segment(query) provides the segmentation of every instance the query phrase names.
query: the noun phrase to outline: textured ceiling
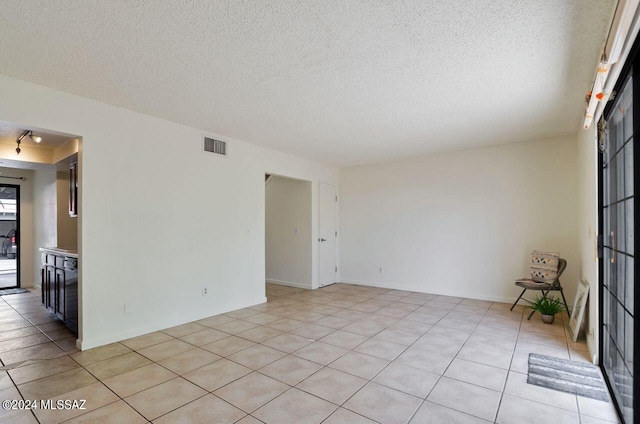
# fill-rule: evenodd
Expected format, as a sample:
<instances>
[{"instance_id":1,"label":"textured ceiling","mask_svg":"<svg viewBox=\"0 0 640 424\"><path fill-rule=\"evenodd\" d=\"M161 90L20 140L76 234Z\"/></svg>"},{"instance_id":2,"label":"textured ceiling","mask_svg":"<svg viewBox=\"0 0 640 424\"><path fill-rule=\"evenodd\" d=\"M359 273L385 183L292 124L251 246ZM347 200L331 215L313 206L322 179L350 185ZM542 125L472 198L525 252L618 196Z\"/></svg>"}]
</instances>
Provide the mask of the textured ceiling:
<instances>
[{"instance_id":1,"label":"textured ceiling","mask_svg":"<svg viewBox=\"0 0 640 424\"><path fill-rule=\"evenodd\" d=\"M202 0L163 1L149 0L71 1L2 0L0 18L0 73L286 152L340 166L381 161L430 152L575 134L580 126L585 92L589 89L616 0L397 0L278 0L274 1Z\"/></svg>"}]
</instances>

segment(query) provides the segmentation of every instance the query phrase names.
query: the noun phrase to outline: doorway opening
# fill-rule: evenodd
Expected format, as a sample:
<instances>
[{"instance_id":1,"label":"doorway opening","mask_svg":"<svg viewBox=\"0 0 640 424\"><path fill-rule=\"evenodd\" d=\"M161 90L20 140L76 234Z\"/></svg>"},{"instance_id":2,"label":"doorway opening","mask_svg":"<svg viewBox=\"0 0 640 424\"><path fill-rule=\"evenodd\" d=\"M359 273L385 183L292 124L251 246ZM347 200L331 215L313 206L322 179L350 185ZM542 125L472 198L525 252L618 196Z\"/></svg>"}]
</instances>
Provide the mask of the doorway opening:
<instances>
[{"instance_id":1,"label":"doorway opening","mask_svg":"<svg viewBox=\"0 0 640 424\"><path fill-rule=\"evenodd\" d=\"M78 265L79 229L77 207L72 210L71 205L76 206L78 186L74 171L79 158L81 139L74 135L0 121L0 282L15 269L14 283L9 286L29 290L24 295L34 302L33 308L28 311L42 323L34 326L62 350L68 350L76 347L77 339L81 334L81 298L78 294ZM45 291L43 282L52 282ZM17 149L17 140L22 141ZM61 323L69 328L62 328Z\"/></svg>"},{"instance_id":2,"label":"doorway opening","mask_svg":"<svg viewBox=\"0 0 640 424\"><path fill-rule=\"evenodd\" d=\"M311 182L269 174L265 174L265 259L266 293L268 299L294 294L312 288L312 256L313 252L312 229L312 189Z\"/></svg>"},{"instance_id":3,"label":"doorway opening","mask_svg":"<svg viewBox=\"0 0 640 424\"><path fill-rule=\"evenodd\" d=\"M20 288L20 249L21 245L20 240L20 185L4 184L0 183L0 240L1 244L0 261L0 289L16 288Z\"/></svg>"},{"instance_id":4,"label":"doorway opening","mask_svg":"<svg viewBox=\"0 0 640 424\"><path fill-rule=\"evenodd\" d=\"M337 278L337 239L338 235L337 228L336 206L338 201L336 187L333 185L325 183L319 183L319 271L318 275L319 287L323 287L335 283Z\"/></svg>"}]
</instances>

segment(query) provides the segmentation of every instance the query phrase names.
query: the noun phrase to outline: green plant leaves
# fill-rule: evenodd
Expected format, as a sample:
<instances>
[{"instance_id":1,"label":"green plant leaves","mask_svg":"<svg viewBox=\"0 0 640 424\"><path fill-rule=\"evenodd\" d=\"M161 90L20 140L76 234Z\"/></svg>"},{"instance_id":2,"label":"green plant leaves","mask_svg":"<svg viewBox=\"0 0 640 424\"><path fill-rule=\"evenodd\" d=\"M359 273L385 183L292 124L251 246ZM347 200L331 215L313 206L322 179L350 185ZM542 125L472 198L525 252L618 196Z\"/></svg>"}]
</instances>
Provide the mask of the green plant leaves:
<instances>
[{"instance_id":1,"label":"green plant leaves","mask_svg":"<svg viewBox=\"0 0 640 424\"><path fill-rule=\"evenodd\" d=\"M564 307L560 299L553 297L547 297L537 296L529 307L534 310L539 312L544 315L554 315L560 312L564 311Z\"/></svg>"}]
</instances>

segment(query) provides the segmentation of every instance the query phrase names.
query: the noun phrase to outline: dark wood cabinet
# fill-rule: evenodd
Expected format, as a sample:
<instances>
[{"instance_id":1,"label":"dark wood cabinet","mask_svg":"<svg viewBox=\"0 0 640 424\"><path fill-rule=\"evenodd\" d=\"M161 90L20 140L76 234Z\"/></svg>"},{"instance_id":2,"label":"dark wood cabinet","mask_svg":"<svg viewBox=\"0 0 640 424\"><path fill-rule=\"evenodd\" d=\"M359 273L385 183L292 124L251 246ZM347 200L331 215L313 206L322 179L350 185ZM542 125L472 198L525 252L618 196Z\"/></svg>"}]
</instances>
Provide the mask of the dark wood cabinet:
<instances>
[{"instance_id":1,"label":"dark wood cabinet","mask_svg":"<svg viewBox=\"0 0 640 424\"><path fill-rule=\"evenodd\" d=\"M77 262L77 258L65 255L61 253L57 254L47 251L42 253L42 265L41 269L42 285L42 303L49 311L65 323L73 332L77 334L78 328L78 293L77 287L78 281Z\"/></svg>"}]
</instances>

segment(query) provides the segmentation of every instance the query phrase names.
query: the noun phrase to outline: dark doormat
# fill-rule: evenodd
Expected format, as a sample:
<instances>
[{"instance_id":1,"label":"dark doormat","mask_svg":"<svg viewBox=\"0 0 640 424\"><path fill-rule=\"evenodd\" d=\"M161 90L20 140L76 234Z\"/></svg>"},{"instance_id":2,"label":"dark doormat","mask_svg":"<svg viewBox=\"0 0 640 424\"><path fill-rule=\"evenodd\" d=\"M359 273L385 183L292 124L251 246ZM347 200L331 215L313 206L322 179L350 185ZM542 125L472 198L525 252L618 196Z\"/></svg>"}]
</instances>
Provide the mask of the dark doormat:
<instances>
[{"instance_id":1,"label":"dark doormat","mask_svg":"<svg viewBox=\"0 0 640 424\"><path fill-rule=\"evenodd\" d=\"M29 292L29 290L21 288L13 288L11 289L4 289L0 290L0 296L8 295L25 293Z\"/></svg>"},{"instance_id":2,"label":"dark doormat","mask_svg":"<svg viewBox=\"0 0 640 424\"><path fill-rule=\"evenodd\" d=\"M577 395L608 402L608 392L599 371L597 367L589 363L573 361L532 353L530 353L529 358L528 378L527 383Z\"/></svg>"}]
</instances>

